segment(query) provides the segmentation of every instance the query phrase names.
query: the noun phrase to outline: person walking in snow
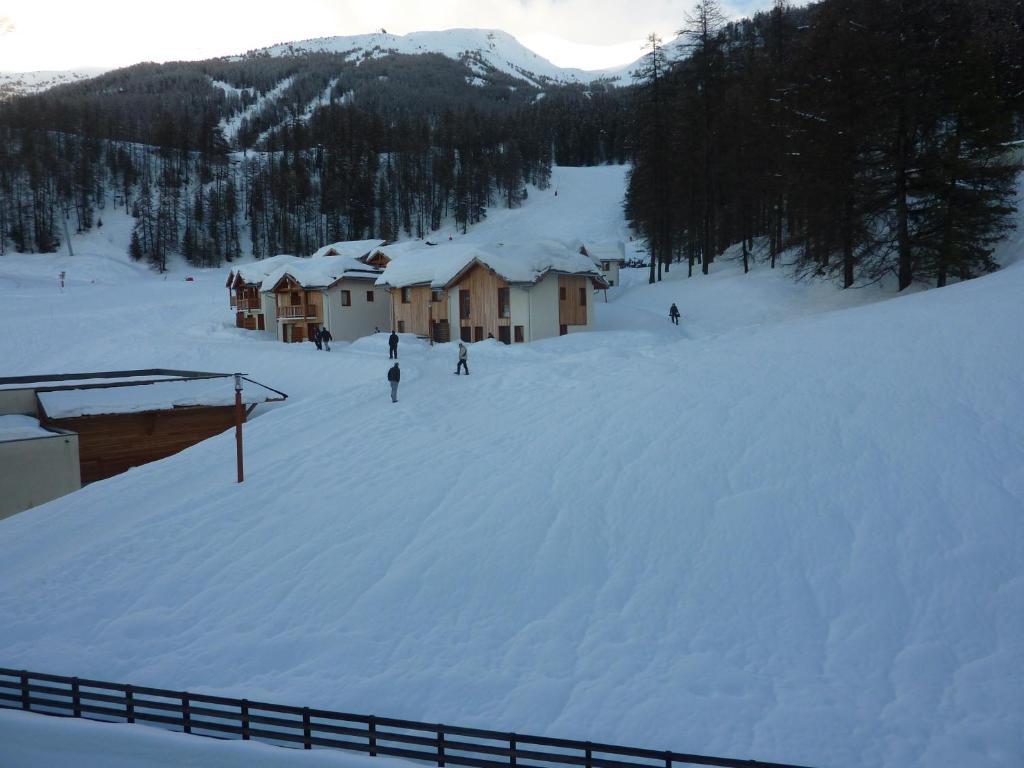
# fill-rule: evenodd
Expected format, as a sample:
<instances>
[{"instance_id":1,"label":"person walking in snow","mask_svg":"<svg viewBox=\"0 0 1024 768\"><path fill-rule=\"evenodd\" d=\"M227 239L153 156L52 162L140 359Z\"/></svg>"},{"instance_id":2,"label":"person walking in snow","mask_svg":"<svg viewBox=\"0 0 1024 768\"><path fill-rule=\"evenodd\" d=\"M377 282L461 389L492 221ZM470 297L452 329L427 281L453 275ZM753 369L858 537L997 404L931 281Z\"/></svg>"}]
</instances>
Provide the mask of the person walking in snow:
<instances>
[{"instance_id":1,"label":"person walking in snow","mask_svg":"<svg viewBox=\"0 0 1024 768\"><path fill-rule=\"evenodd\" d=\"M329 342L334 339L331 334L327 328L323 327L320 333L320 338L325 350L330 352Z\"/></svg>"},{"instance_id":2,"label":"person walking in snow","mask_svg":"<svg viewBox=\"0 0 1024 768\"><path fill-rule=\"evenodd\" d=\"M388 339L389 349L389 359L398 359L397 351L399 338L393 329Z\"/></svg>"},{"instance_id":3,"label":"person walking in snow","mask_svg":"<svg viewBox=\"0 0 1024 768\"><path fill-rule=\"evenodd\" d=\"M322 350L322 337L321 332L319 328L314 330L312 337L311 337L316 346L317 350Z\"/></svg>"},{"instance_id":4,"label":"person walking in snow","mask_svg":"<svg viewBox=\"0 0 1024 768\"><path fill-rule=\"evenodd\" d=\"M397 402L398 387L400 379L400 374L399 363L396 361L392 367L388 372L387 378L390 383L391 391L391 398L393 403Z\"/></svg>"},{"instance_id":5,"label":"person walking in snow","mask_svg":"<svg viewBox=\"0 0 1024 768\"><path fill-rule=\"evenodd\" d=\"M671 322L676 325L680 325L679 324L680 313L675 303L673 303L670 308L669 314Z\"/></svg>"},{"instance_id":6,"label":"person walking in snow","mask_svg":"<svg viewBox=\"0 0 1024 768\"><path fill-rule=\"evenodd\" d=\"M462 342L459 342L458 349L458 362L455 374L460 376L461 370L465 370L466 375L469 375L468 365L467 362L468 350Z\"/></svg>"}]
</instances>

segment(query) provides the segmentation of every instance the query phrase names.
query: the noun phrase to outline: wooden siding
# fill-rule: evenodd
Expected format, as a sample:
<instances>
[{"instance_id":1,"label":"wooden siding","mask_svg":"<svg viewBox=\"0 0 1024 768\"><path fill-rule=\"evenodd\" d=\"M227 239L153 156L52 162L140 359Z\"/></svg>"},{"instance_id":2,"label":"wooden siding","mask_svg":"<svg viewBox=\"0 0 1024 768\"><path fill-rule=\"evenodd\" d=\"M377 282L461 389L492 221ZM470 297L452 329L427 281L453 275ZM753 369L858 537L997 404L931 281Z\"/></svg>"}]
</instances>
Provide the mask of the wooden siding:
<instances>
[{"instance_id":1,"label":"wooden siding","mask_svg":"<svg viewBox=\"0 0 1024 768\"><path fill-rule=\"evenodd\" d=\"M582 289L588 303L592 300L590 282L586 276L559 275L559 324L564 325L587 325L588 307L580 304L580 290ZM565 298L561 299L564 288Z\"/></svg>"},{"instance_id":2,"label":"wooden siding","mask_svg":"<svg viewBox=\"0 0 1024 768\"><path fill-rule=\"evenodd\" d=\"M468 290L470 294L470 311L468 319L460 317L456 319L459 328L482 329L481 339L487 338L489 334L499 338L499 326L510 324L510 318L499 318L498 289L510 287L507 281L485 267L477 265L464 275L460 281L448 290L458 297L460 291ZM470 337L475 338L475 334Z\"/></svg>"},{"instance_id":3,"label":"wooden siding","mask_svg":"<svg viewBox=\"0 0 1024 768\"><path fill-rule=\"evenodd\" d=\"M217 407L191 407L141 413L115 414L48 420L45 424L78 433L79 451L82 483L87 483L113 476L133 467L164 458L229 429L234 425L234 406Z\"/></svg>"},{"instance_id":4,"label":"wooden siding","mask_svg":"<svg viewBox=\"0 0 1024 768\"><path fill-rule=\"evenodd\" d=\"M404 332L425 336L429 334L429 323L431 318L435 321L446 319L448 315L446 294L442 300L430 306L432 291L429 286L414 286L407 289L409 294L410 303L402 303L402 288L393 288L390 293L394 312L394 322L397 329L399 320L404 322Z\"/></svg>"}]
</instances>

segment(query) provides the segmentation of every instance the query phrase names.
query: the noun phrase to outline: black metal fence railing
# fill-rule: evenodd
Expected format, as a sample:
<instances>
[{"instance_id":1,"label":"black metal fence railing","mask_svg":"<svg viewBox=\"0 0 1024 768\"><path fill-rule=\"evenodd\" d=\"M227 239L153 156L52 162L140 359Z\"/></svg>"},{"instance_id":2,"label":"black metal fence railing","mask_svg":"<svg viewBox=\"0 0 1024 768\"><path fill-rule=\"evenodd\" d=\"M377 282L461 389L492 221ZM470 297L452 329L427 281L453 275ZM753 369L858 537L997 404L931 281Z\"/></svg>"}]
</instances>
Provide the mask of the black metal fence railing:
<instances>
[{"instance_id":1,"label":"black metal fence railing","mask_svg":"<svg viewBox=\"0 0 1024 768\"><path fill-rule=\"evenodd\" d=\"M440 768L450 765L477 768L561 768L572 765L587 768L671 768L688 765L707 765L728 768L804 768L787 764L707 756L521 734L274 704L233 698L0 668L0 708L19 709L41 714L119 722L144 723L210 737L250 739L283 746L331 748L435 763Z\"/></svg>"}]
</instances>

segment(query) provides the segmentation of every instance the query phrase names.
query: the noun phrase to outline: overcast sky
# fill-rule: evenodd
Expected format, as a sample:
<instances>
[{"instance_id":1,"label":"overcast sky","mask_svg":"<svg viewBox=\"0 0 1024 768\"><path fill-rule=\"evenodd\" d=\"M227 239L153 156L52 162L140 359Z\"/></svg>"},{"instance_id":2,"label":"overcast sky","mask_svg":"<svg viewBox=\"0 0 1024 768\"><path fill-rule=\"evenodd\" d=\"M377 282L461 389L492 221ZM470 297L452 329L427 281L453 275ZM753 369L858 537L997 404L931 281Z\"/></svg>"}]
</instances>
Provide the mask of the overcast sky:
<instances>
[{"instance_id":1,"label":"overcast sky","mask_svg":"<svg viewBox=\"0 0 1024 768\"><path fill-rule=\"evenodd\" d=\"M385 29L394 34L459 27L496 28L510 33L528 47L560 66L593 69L628 64L639 57L644 38L653 31L670 40L694 3L665 0L393 0L49 0L0 0L0 71L60 70L84 66L116 67L144 61L200 59L233 54L277 43L325 36L359 34ZM733 17L771 6L771 0L725 0L722 7Z\"/></svg>"}]
</instances>

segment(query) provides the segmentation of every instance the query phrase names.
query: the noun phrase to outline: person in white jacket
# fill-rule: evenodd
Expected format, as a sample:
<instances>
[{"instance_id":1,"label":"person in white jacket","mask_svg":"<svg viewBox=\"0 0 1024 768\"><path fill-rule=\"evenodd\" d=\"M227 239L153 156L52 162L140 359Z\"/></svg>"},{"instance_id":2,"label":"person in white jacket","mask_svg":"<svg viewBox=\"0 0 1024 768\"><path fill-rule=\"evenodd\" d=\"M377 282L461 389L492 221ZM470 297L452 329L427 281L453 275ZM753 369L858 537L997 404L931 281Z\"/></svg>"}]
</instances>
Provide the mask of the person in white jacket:
<instances>
[{"instance_id":1,"label":"person in white jacket","mask_svg":"<svg viewBox=\"0 0 1024 768\"><path fill-rule=\"evenodd\" d=\"M460 342L458 346L458 361L455 373L456 375L460 375L461 371L464 370L467 376L469 373L467 361L468 351L463 342Z\"/></svg>"}]
</instances>

